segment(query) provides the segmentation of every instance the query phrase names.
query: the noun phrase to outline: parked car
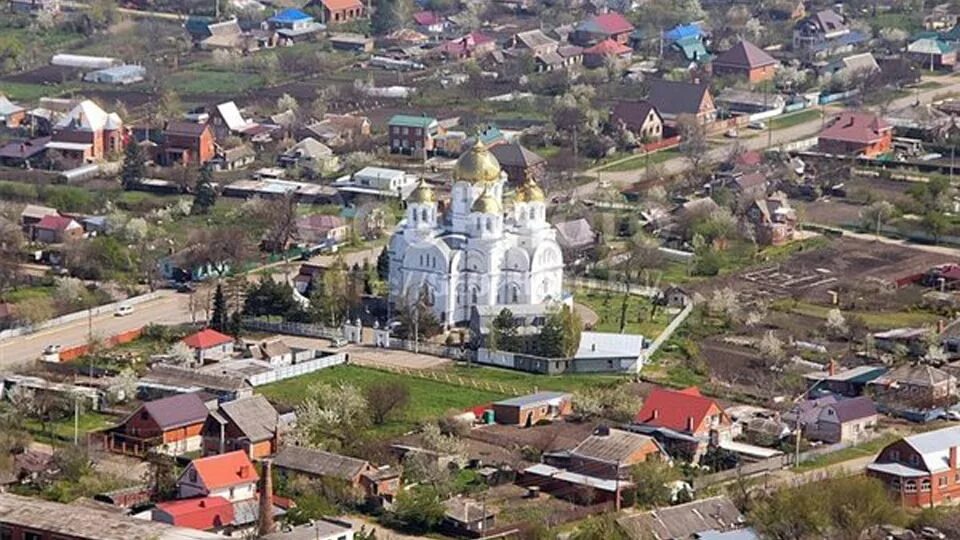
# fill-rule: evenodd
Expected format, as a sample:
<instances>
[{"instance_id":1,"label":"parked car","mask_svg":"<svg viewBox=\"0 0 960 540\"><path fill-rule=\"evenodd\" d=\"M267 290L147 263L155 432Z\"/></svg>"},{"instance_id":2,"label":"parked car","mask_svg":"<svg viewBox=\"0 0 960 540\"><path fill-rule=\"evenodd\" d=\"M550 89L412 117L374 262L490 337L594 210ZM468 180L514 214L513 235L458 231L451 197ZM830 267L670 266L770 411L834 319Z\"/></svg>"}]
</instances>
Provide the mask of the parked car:
<instances>
[{"instance_id":1,"label":"parked car","mask_svg":"<svg viewBox=\"0 0 960 540\"><path fill-rule=\"evenodd\" d=\"M947 410L940 415L940 419L944 420L953 421L960 421L960 411L956 410Z\"/></svg>"},{"instance_id":2,"label":"parked car","mask_svg":"<svg viewBox=\"0 0 960 540\"><path fill-rule=\"evenodd\" d=\"M120 305L116 310L114 314L115 316L120 317L131 315L134 311L133 306L129 305Z\"/></svg>"},{"instance_id":3,"label":"parked car","mask_svg":"<svg viewBox=\"0 0 960 540\"><path fill-rule=\"evenodd\" d=\"M763 130L767 129L767 126L765 122L760 121L756 121L748 124L748 128L750 129L757 130Z\"/></svg>"},{"instance_id":4,"label":"parked car","mask_svg":"<svg viewBox=\"0 0 960 540\"><path fill-rule=\"evenodd\" d=\"M47 355L59 354L61 350L61 345L57 344L50 344L45 347L43 353Z\"/></svg>"}]
</instances>

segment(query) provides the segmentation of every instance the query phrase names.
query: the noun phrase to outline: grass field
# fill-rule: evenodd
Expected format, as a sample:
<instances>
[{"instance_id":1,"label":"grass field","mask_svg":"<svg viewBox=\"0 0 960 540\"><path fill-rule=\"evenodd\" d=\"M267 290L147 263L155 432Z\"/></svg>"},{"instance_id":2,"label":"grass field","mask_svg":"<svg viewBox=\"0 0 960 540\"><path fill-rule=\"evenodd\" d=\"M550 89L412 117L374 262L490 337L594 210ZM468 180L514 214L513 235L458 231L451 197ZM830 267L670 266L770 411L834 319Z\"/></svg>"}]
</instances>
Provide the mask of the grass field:
<instances>
[{"instance_id":1,"label":"grass field","mask_svg":"<svg viewBox=\"0 0 960 540\"><path fill-rule=\"evenodd\" d=\"M30 102L39 100L42 97L55 97L60 95L68 89L62 85L54 85L50 86L46 85L16 82L0 81L0 95L5 95L11 100L15 101Z\"/></svg>"},{"instance_id":2,"label":"grass field","mask_svg":"<svg viewBox=\"0 0 960 540\"><path fill-rule=\"evenodd\" d=\"M871 456L877 453L887 445L899 439L899 435L892 433L887 433L871 441L817 457L801 463L794 471L801 472L817 469L859 458Z\"/></svg>"},{"instance_id":3,"label":"grass field","mask_svg":"<svg viewBox=\"0 0 960 540\"><path fill-rule=\"evenodd\" d=\"M26 429L37 442L56 443L72 442L74 435L74 417L72 416L48 424L45 432L39 422L35 420L25 420L24 425ZM81 442L86 433L103 429L116 423L115 417L92 412L81 413L78 420L79 435Z\"/></svg>"},{"instance_id":4,"label":"grass field","mask_svg":"<svg viewBox=\"0 0 960 540\"><path fill-rule=\"evenodd\" d=\"M181 94L207 94L240 93L254 87L262 86L263 80L261 76L253 74L241 72L211 71L202 71L184 70L170 75L167 81L171 88Z\"/></svg>"},{"instance_id":5,"label":"grass field","mask_svg":"<svg viewBox=\"0 0 960 540\"><path fill-rule=\"evenodd\" d=\"M918 327L935 324L940 317L933 313L917 311L880 312L855 311L851 312L844 312L845 316L855 315L861 318L871 330L882 330L903 327ZM785 300L774 303L773 308L781 311L790 312L822 319L826 319L832 307L802 302L795 302L791 300Z\"/></svg>"},{"instance_id":6,"label":"grass field","mask_svg":"<svg viewBox=\"0 0 960 540\"><path fill-rule=\"evenodd\" d=\"M818 110L805 110L789 114L771 119L768 123L770 128L774 130L784 129L820 118L822 113Z\"/></svg>"},{"instance_id":7,"label":"grass field","mask_svg":"<svg viewBox=\"0 0 960 540\"><path fill-rule=\"evenodd\" d=\"M343 383L352 384L362 389L378 382L388 381L401 381L409 387L410 403L401 416L377 428L376 433L384 435L394 435L406 432L421 422L438 418L452 410L462 411L477 406L485 405L510 396L498 393L459 386L420 378L355 366L338 366L258 388L269 399L291 406L299 404L307 393L307 388L314 383L336 384Z\"/></svg>"},{"instance_id":8,"label":"grass field","mask_svg":"<svg viewBox=\"0 0 960 540\"><path fill-rule=\"evenodd\" d=\"M504 369L473 365L469 367L463 364L457 364L449 368L442 370L454 375L490 383L508 385L519 388L528 388L532 391L549 390L574 392L588 388L624 382L630 377L605 374L574 374L554 376L540 375Z\"/></svg>"},{"instance_id":9,"label":"grass field","mask_svg":"<svg viewBox=\"0 0 960 540\"><path fill-rule=\"evenodd\" d=\"M655 338L670 323L671 315L664 310L657 310L656 315L651 319L652 304L649 299L632 295L628 295L627 300L623 333L643 335L649 339ZM599 316L599 320L594 330L601 332L620 332L621 318L623 311L624 295L610 292L593 290L577 290L574 296L577 302L590 308Z\"/></svg>"},{"instance_id":10,"label":"grass field","mask_svg":"<svg viewBox=\"0 0 960 540\"><path fill-rule=\"evenodd\" d=\"M28 287L23 287L13 290L8 291L4 293L4 300L11 303L16 303L28 300L35 300L39 299L50 300L56 287L50 286L30 286Z\"/></svg>"},{"instance_id":11,"label":"grass field","mask_svg":"<svg viewBox=\"0 0 960 540\"><path fill-rule=\"evenodd\" d=\"M602 167L598 170L601 172L620 172L631 171L641 169L649 165L661 163L680 156L681 154L675 149L668 149L655 152L649 155L642 154L629 157Z\"/></svg>"}]
</instances>

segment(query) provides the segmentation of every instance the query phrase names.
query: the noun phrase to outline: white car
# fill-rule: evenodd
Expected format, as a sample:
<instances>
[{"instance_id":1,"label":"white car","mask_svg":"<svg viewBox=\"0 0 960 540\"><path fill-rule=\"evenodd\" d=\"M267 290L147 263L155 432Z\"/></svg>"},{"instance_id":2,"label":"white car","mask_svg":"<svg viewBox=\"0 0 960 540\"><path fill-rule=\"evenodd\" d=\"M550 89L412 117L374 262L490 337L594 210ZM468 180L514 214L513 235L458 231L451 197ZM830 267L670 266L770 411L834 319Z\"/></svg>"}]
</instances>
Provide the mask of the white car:
<instances>
[{"instance_id":1,"label":"white car","mask_svg":"<svg viewBox=\"0 0 960 540\"><path fill-rule=\"evenodd\" d=\"M58 354L61 350L61 346L58 344L50 344L45 347L43 352L47 355Z\"/></svg>"},{"instance_id":2,"label":"white car","mask_svg":"<svg viewBox=\"0 0 960 540\"><path fill-rule=\"evenodd\" d=\"M134 312L132 305L120 305L116 310L114 314L115 316L120 317L130 315Z\"/></svg>"}]
</instances>

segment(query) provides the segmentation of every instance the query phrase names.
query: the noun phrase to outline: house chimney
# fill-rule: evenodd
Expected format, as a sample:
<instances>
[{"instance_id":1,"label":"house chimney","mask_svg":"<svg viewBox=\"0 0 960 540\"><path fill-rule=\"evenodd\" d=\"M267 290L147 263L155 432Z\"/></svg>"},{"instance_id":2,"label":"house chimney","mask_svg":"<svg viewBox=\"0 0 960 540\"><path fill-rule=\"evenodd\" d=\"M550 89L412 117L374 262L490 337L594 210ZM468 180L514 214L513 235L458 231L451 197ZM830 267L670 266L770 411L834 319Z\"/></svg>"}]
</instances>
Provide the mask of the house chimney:
<instances>
[{"instance_id":1,"label":"house chimney","mask_svg":"<svg viewBox=\"0 0 960 540\"><path fill-rule=\"evenodd\" d=\"M657 419L659 418L659 411L658 409L654 409L652 412L652 419L656 420Z\"/></svg>"},{"instance_id":2,"label":"house chimney","mask_svg":"<svg viewBox=\"0 0 960 540\"><path fill-rule=\"evenodd\" d=\"M956 471L958 463L957 462L957 446L951 446L949 449L949 465L950 469Z\"/></svg>"},{"instance_id":3,"label":"house chimney","mask_svg":"<svg viewBox=\"0 0 960 540\"><path fill-rule=\"evenodd\" d=\"M275 528L273 512L272 464L272 460L268 459L262 459L262 474L260 486L259 507L259 531L260 535L266 535L272 533Z\"/></svg>"},{"instance_id":4,"label":"house chimney","mask_svg":"<svg viewBox=\"0 0 960 540\"><path fill-rule=\"evenodd\" d=\"M691 416L687 418L687 431L691 433L694 431L694 418Z\"/></svg>"},{"instance_id":5,"label":"house chimney","mask_svg":"<svg viewBox=\"0 0 960 540\"><path fill-rule=\"evenodd\" d=\"M837 369L837 364L835 359L831 358L828 364L828 376L832 376L836 375Z\"/></svg>"}]
</instances>

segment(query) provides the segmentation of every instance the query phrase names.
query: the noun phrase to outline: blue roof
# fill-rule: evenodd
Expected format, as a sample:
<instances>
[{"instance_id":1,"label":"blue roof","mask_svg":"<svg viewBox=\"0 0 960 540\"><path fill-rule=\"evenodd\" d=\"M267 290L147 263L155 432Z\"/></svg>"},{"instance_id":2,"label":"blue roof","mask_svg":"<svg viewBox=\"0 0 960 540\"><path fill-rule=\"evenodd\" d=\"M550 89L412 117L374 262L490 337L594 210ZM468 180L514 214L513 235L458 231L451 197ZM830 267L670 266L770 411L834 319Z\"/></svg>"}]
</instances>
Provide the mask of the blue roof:
<instances>
[{"instance_id":1,"label":"blue roof","mask_svg":"<svg viewBox=\"0 0 960 540\"><path fill-rule=\"evenodd\" d=\"M685 25L679 25L666 32L664 36L668 41L677 41L686 38L691 38L700 37L702 34L702 29L695 23Z\"/></svg>"},{"instance_id":2,"label":"blue roof","mask_svg":"<svg viewBox=\"0 0 960 540\"><path fill-rule=\"evenodd\" d=\"M270 22L285 23L293 23L308 20L313 20L313 17L301 10L293 8L289 8L280 12L269 19Z\"/></svg>"}]
</instances>

